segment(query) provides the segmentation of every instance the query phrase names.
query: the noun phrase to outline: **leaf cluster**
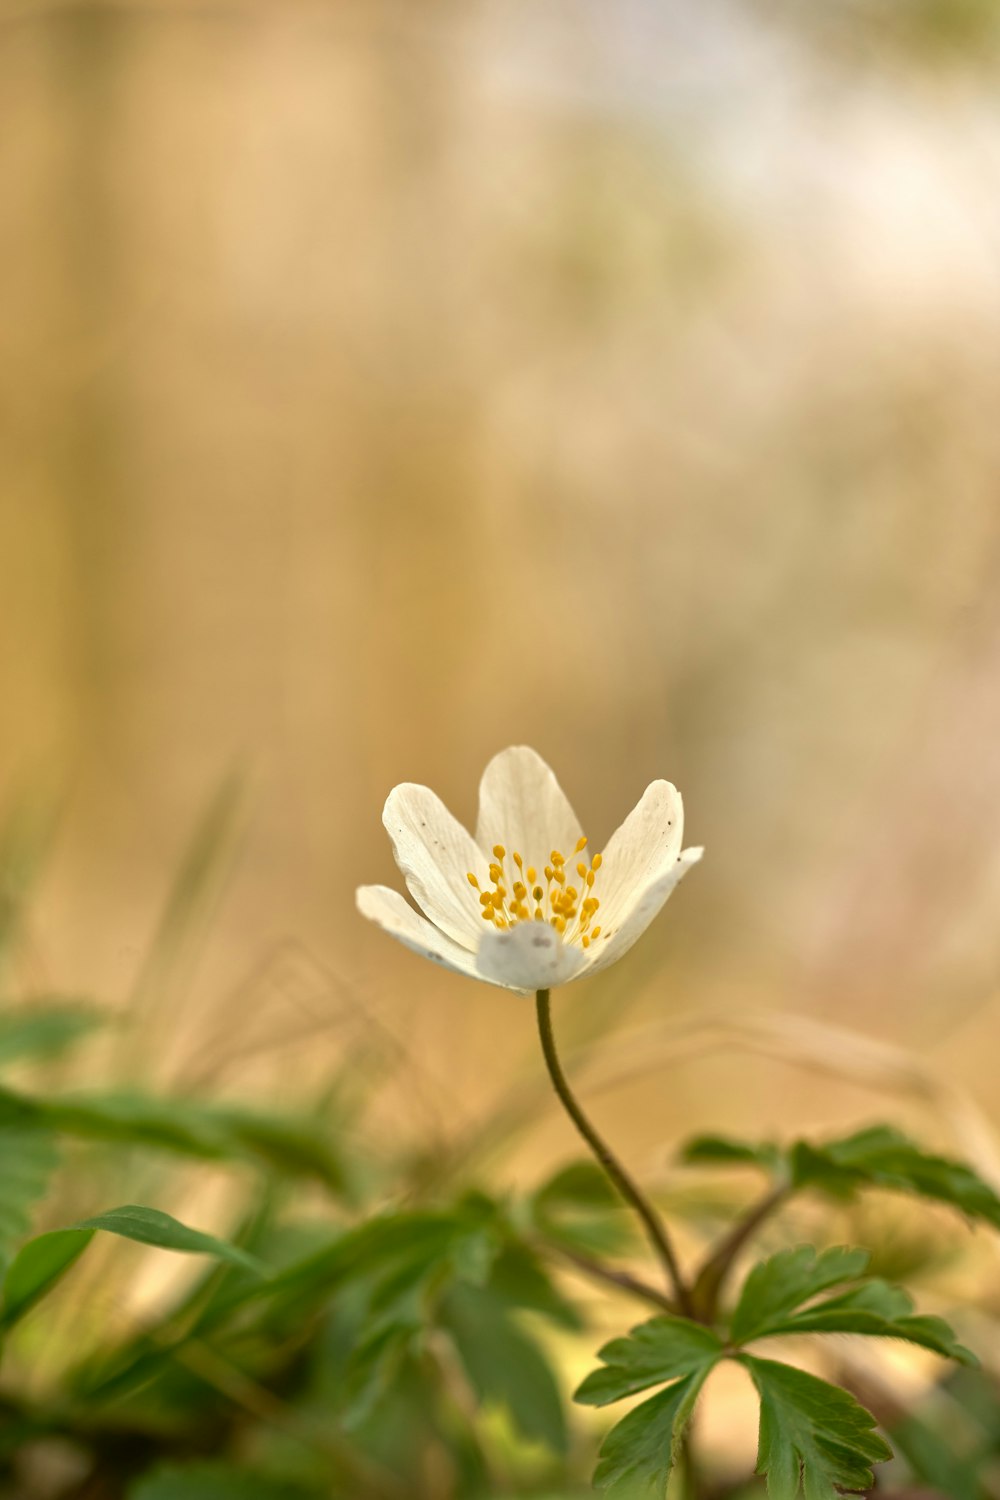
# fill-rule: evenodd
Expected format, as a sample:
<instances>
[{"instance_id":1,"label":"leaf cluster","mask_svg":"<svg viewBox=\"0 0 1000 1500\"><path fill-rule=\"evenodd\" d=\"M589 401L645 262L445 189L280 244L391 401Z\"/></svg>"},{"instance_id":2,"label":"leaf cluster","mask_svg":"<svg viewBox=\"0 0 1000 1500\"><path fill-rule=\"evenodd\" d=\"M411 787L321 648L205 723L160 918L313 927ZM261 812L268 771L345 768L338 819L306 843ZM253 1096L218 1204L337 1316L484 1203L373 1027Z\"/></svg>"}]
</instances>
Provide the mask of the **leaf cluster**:
<instances>
[{"instance_id":1,"label":"leaf cluster","mask_svg":"<svg viewBox=\"0 0 1000 1500\"><path fill-rule=\"evenodd\" d=\"M771 1494L790 1500L802 1490L807 1500L833 1500L840 1490L863 1490L873 1483L872 1464L892 1456L889 1447L873 1430L876 1420L847 1392L786 1363L762 1357L748 1348L764 1340L810 1334L858 1334L906 1341L964 1363L975 1364L975 1357L957 1341L943 1318L914 1316L911 1298L902 1290L866 1274L869 1257L865 1250L834 1247L818 1253L811 1245L780 1252L756 1265L746 1278L735 1306L717 1329L674 1315L652 1319L599 1350L604 1366L587 1377L576 1393L577 1402L601 1407L658 1386L665 1388L633 1409L608 1433L594 1481L613 1490L633 1484L663 1487L675 1462L699 1392L713 1369L724 1359L736 1360L752 1378L760 1400L758 1472L766 1476Z\"/></svg>"}]
</instances>

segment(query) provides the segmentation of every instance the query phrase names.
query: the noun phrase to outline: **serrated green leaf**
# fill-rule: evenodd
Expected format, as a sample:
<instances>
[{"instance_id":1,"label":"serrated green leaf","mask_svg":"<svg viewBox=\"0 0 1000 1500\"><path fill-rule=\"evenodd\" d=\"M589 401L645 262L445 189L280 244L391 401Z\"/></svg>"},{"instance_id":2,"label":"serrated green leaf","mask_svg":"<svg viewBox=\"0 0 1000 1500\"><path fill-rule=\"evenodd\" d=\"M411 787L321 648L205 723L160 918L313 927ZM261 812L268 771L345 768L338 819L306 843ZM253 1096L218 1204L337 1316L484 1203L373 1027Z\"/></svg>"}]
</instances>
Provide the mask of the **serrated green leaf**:
<instances>
[{"instance_id":1,"label":"serrated green leaf","mask_svg":"<svg viewBox=\"0 0 1000 1500\"><path fill-rule=\"evenodd\" d=\"M848 1392L786 1364L741 1354L738 1358L751 1375L760 1397L760 1421L757 1472L766 1476L769 1494L776 1500L794 1500L801 1488L804 1500L839 1500L840 1491L867 1491L875 1481L871 1466L893 1456L887 1444L874 1432L875 1420Z\"/></svg>"},{"instance_id":2,"label":"serrated green leaf","mask_svg":"<svg viewBox=\"0 0 1000 1500\"><path fill-rule=\"evenodd\" d=\"M952 1159L926 1152L904 1135L891 1127L877 1126L818 1146L799 1141L789 1154L795 1186L816 1186L835 1193L852 1193L860 1187L870 1185L906 1192L950 1205L971 1218L982 1220L1000 1229L1000 1196L968 1166Z\"/></svg>"},{"instance_id":3,"label":"serrated green leaf","mask_svg":"<svg viewBox=\"0 0 1000 1500\"><path fill-rule=\"evenodd\" d=\"M93 1236L94 1230L69 1229L49 1232L28 1241L15 1256L4 1277L2 1305L0 1309L0 1328L10 1328L51 1290L85 1250Z\"/></svg>"},{"instance_id":4,"label":"serrated green leaf","mask_svg":"<svg viewBox=\"0 0 1000 1500\"><path fill-rule=\"evenodd\" d=\"M46 995L9 1007L0 1008L0 1067L26 1059L48 1059L59 1055L70 1048L74 1043L106 1023L107 1015L82 1001Z\"/></svg>"},{"instance_id":5,"label":"serrated green leaf","mask_svg":"<svg viewBox=\"0 0 1000 1500\"><path fill-rule=\"evenodd\" d=\"M103 1230L143 1244L182 1253L203 1253L227 1261L256 1276L266 1276L266 1268L257 1259L238 1247L215 1236L193 1229L161 1210L139 1205L125 1205L81 1221L72 1228L80 1230Z\"/></svg>"},{"instance_id":6,"label":"serrated green leaf","mask_svg":"<svg viewBox=\"0 0 1000 1500\"><path fill-rule=\"evenodd\" d=\"M15 1245L31 1229L31 1207L45 1192L59 1159L56 1142L49 1131L31 1124L12 1122L0 1124L0 1266L6 1263Z\"/></svg>"},{"instance_id":7,"label":"serrated green leaf","mask_svg":"<svg viewBox=\"0 0 1000 1500\"><path fill-rule=\"evenodd\" d=\"M699 1371L691 1373L637 1406L609 1432L601 1447L599 1461L594 1474L594 1486L619 1492L621 1488L644 1487L665 1486L678 1455L679 1446L701 1388L712 1366L708 1365Z\"/></svg>"},{"instance_id":8,"label":"serrated green leaf","mask_svg":"<svg viewBox=\"0 0 1000 1500\"><path fill-rule=\"evenodd\" d=\"M132 1484L128 1490L128 1500L325 1500L330 1492L325 1488L311 1488L289 1480L273 1478L255 1471L240 1469L220 1463L195 1463L187 1465L171 1465L160 1468Z\"/></svg>"},{"instance_id":9,"label":"serrated green leaf","mask_svg":"<svg viewBox=\"0 0 1000 1500\"><path fill-rule=\"evenodd\" d=\"M748 1142L721 1135L705 1134L690 1139L682 1144L677 1157L683 1164L715 1166L751 1165L773 1172L781 1164L781 1153L779 1148L771 1142Z\"/></svg>"},{"instance_id":10,"label":"serrated green leaf","mask_svg":"<svg viewBox=\"0 0 1000 1500\"><path fill-rule=\"evenodd\" d=\"M603 1406L659 1384L709 1368L723 1356L722 1340L711 1330L698 1323L676 1316L662 1316L650 1320L632 1329L627 1337L614 1339L597 1352L605 1367L591 1373L576 1391L573 1399L580 1404Z\"/></svg>"},{"instance_id":11,"label":"serrated green leaf","mask_svg":"<svg viewBox=\"0 0 1000 1500\"><path fill-rule=\"evenodd\" d=\"M946 1320L933 1316L913 1315L913 1302L906 1292L879 1279L872 1278L849 1290L784 1317L778 1317L754 1337L795 1334L848 1333L905 1340L968 1365L978 1365L976 1356L958 1342Z\"/></svg>"},{"instance_id":12,"label":"serrated green leaf","mask_svg":"<svg viewBox=\"0 0 1000 1500\"><path fill-rule=\"evenodd\" d=\"M514 1321L507 1308L488 1290L460 1283L451 1288L441 1303L440 1322L450 1335L471 1384L480 1401L505 1408L520 1434L529 1441L541 1441L555 1453L564 1454L569 1444L562 1399L553 1371L537 1343Z\"/></svg>"},{"instance_id":13,"label":"serrated green leaf","mask_svg":"<svg viewBox=\"0 0 1000 1500\"><path fill-rule=\"evenodd\" d=\"M833 1286L857 1279L864 1271L870 1258L866 1250L834 1247L819 1253L811 1246L805 1245L777 1253L755 1266L746 1279L731 1320L731 1337L736 1344L743 1344L768 1332L777 1320L819 1293Z\"/></svg>"}]
</instances>

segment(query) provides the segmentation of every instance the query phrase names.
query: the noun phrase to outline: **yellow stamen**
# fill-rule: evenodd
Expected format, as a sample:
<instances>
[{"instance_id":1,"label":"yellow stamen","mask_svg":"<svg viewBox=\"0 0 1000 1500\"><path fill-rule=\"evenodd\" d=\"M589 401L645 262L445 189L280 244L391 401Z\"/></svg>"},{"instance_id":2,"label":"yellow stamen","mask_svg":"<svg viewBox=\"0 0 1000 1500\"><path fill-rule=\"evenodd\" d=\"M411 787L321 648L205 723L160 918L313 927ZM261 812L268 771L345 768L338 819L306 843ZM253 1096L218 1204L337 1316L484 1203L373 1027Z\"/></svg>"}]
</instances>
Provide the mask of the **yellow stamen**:
<instances>
[{"instance_id":1,"label":"yellow stamen","mask_svg":"<svg viewBox=\"0 0 1000 1500\"><path fill-rule=\"evenodd\" d=\"M496 844L492 850L493 857L488 868L492 890L482 890L475 872L466 872L469 883L478 893L481 918L503 932L524 920L548 922L565 941L578 943L586 950L601 933L601 927L592 925L600 903L593 893L596 874L602 862L601 854L594 854L589 863L573 860L580 886L567 883L567 859L557 848L550 851L550 862L544 866L544 887L534 866L526 865L521 853L514 849L510 856L518 877L509 883L504 862L508 854L504 845ZM587 844L587 837L580 837L573 853L578 855Z\"/></svg>"}]
</instances>

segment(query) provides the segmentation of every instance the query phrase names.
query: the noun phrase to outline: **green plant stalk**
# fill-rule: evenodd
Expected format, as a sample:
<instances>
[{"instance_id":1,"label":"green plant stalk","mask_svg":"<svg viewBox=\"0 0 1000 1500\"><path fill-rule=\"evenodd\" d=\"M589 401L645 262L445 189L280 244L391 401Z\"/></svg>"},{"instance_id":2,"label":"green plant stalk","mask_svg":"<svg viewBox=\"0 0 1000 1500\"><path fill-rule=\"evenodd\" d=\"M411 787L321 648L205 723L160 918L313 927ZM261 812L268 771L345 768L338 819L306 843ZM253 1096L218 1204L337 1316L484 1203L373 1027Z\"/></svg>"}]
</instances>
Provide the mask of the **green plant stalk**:
<instances>
[{"instance_id":1,"label":"green plant stalk","mask_svg":"<svg viewBox=\"0 0 1000 1500\"><path fill-rule=\"evenodd\" d=\"M712 1251L694 1278L691 1290L691 1301L698 1319L710 1325L715 1319L722 1289L739 1253L763 1222L782 1206L792 1194L791 1185L783 1181L771 1189L738 1220L731 1230Z\"/></svg>"},{"instance_id":2,"label":"green plant stalk","mask_svg":"<svg viewBox=\"0 0 1000 1500\"><path fill-rule=\"evenodd\" d=\"M587 1117L572 1091L564 1073L556 1049L551 1016L550 991L543 989L536 992L536 1011L542 1051L555 1092L574 1125L617 1190L638 1215L655 1254L664 1267L678 1307L687 1316L693 1316L691 1297L666 1228L648 1200Z\"/></svg>"}]
</instances>

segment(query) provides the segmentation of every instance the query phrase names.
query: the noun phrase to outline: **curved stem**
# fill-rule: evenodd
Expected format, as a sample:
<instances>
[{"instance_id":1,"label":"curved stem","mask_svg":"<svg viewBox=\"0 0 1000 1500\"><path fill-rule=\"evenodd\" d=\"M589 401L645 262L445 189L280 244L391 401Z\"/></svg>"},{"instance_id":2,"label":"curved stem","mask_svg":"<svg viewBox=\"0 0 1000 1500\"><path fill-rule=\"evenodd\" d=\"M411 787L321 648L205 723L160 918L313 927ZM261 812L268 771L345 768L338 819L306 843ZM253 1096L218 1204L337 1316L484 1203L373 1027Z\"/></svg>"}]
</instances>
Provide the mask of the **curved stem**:
<instances>
[{"instance_id":1,"label":"curved stem","mask_svg":"<svg viewBox=\"0 0 1000 1500\"><path fill-rule=\"evenodd\" d=\"M550 995L546 988L536 993L536 1008L539 1034L544 1057L553 1086L565 1110L614 1186L639 1216L651 1245L665 1269L678 1306L688 1316L692 1315L691 1299L666 1229L650 1203L588 1119L575 1097L564 1074L556 1049L551 1018Z\"/></svg>"},{"instance_id":2,"label":"curved stem","mask_svg":"<svg viewBox=\"0 0 1000 1500\"><path fill-rule=\"evenodd\" d=\"M779 1183L770 1190L739 1219L731 1230L713 1250L695 1276L692 1288L691 1299L699 1317L710 1323L714 1319L723 1285L739 1253L761 1224L785 1202L793 1189L786 1183Z\"/></svg>"},{"instance_id":3,"label":"curved stem","mask_svg":"<svg viewBox=\"0 0 1000 1500\"><path fill-rule=\"evenodd\" d=\"M670 1296L627 1272L607 1265L597 1259L564 1245L545 1240L541 1245L545 1252L558 1254L586 1275L617 1288L657 1307L663 1312L677 1314L678 1308Z\"/></svg>"}]
</instances>

